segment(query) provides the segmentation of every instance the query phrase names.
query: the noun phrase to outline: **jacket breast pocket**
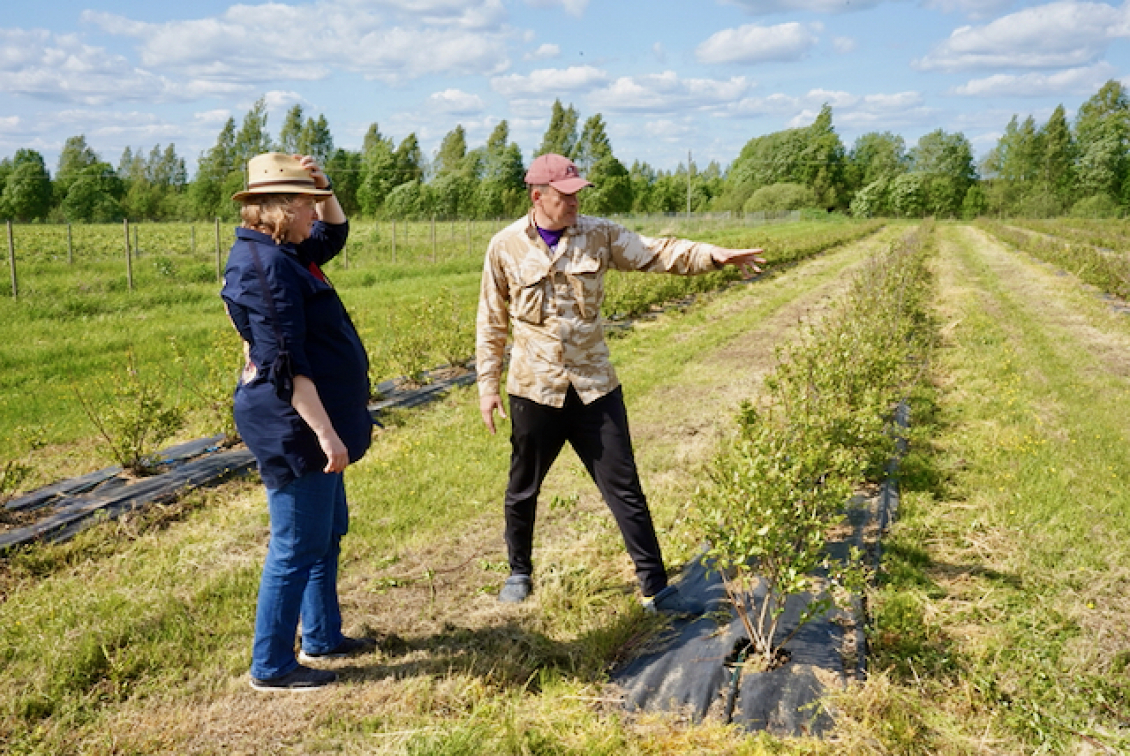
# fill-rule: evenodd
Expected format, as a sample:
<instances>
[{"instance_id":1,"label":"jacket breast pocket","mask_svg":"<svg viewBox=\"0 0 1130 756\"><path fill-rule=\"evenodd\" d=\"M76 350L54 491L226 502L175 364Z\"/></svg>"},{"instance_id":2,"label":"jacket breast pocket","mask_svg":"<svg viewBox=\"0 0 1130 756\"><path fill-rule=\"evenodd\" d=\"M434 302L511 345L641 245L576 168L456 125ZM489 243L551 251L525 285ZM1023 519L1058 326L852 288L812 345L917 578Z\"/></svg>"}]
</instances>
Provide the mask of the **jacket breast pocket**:
<instances>
[{"instance_id":1,"label":"jacket breast pocket","mask_svg":"<svg viewBox=\"0 0 1130 756\"><path fill-rule=\"evenodd\" d=\"M592 257L582 257L572 263L568 274L574 285L574 294L581 317L585 320L593 320L598 316L604 296L604 271L600 260Z\"/></svg>"},{"instance_id":2,"label":"jacket breast pocket","mask_svg":"<svg viewBox=\"0 0 1130 756\"><path fill-rule=\"evenodd\" d=\"M513 317L524 322L537 325L543 323L545 316L545 290L544 279L520 287L513 298Z\"/></svg>"}]
</instances>

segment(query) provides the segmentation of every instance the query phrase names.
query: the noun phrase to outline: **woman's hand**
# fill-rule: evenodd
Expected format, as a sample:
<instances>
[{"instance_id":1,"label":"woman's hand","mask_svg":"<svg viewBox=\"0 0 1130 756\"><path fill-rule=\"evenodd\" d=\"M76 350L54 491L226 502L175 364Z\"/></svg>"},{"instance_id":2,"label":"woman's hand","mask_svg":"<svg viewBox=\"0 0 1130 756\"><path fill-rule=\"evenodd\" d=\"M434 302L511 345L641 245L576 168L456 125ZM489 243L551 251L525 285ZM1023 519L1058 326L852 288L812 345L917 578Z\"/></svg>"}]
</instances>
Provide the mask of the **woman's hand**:
<instances>
[{"instance_id":1,"label":"woman's hand","mask_svg":"<svg viewBox=\"0 0 1130 756\"><path fill-rule=\"evenodd\" d=\"M305 375L294 375L294 387L291 404L315 434L321 448L327 459L323 472L327 473L342 472L349 463L348 451L333 427L313 381Z\"/></svg>"},{"instance_id":2,"label":"woman's hand","mask_svg":"<svg viewBox=\"0 0 1130 756\"><path fill-rule=\"evenodd\" d=\"M327 458L327 463L322 472L329 473L342 472L349 463L348 452L344 444L336 433L331 428L328 434L318 434L319 445Z\"/></svg>"},{"instance_id":3,"label":"woman's hand","mask_svg":"<svg viewBox=\"0 0 1130 756\"><path fill-rule=\"evenodd\" d=\"M318 199L318 217L325 222L337 225L346 222L346 217L335 195ZM332 188L332 183L314 157L309 155L295 155L301 166L309 172L316 188L321 189Z\"/></svg>"}]
</instances>

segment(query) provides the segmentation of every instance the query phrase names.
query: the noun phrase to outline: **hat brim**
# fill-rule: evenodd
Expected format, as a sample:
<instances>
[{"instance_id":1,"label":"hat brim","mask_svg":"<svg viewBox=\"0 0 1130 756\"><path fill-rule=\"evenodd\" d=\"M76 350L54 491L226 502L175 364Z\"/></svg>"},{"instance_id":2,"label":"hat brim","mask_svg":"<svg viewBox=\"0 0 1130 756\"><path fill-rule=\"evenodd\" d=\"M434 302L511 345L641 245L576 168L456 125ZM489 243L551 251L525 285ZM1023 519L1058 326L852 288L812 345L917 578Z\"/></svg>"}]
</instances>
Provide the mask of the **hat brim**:
<instances>
[{"instance_id":1,"label":"hat brim","mask_svg":"<svg viewBox=\"0 0 1130 756\"><path fill-rule=\"evenodd\" d=\"M586 187L595 186L590 182L583 178L578 177L548 182L549 185L561 193L569 195L574 194Z\"/></svg>"},{"instance_id":2,"label":"hat brim","mask_svg":"<svg viewBox=\"0 0 1130 756\"><path fill-rule=\"evenodd\" d=\"M283 194L300 195L322 198L329 197L335 193L329 189L316 189L308 185L280 183L264 186L250 188L232 195L232 201L242 201L253 196Z\"/></svg>"}]
</instances>

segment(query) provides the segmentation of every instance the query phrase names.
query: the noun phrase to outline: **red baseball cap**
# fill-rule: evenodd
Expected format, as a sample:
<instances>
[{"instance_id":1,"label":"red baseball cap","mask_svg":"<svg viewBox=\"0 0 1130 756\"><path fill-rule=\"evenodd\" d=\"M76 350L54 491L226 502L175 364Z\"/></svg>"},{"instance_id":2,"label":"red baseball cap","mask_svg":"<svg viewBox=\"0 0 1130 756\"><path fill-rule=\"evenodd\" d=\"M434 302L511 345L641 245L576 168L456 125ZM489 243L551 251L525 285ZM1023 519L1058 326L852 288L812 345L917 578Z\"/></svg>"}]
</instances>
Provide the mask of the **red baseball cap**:
<instances>
[{"instance_id":1,"label":"red baseball cap","mask_svg":"<svg viewBox=\"0 0 1130 756\"><path fill-rule=\"evenodd\" d=\"M529 167L525 177L525 183L529 185L548 185L564 194L571 195L583 188L594 185L579 175L578 169L572 161L561 155L553 153L546 153L536 158Z\"/></svg>"}]
</instances>

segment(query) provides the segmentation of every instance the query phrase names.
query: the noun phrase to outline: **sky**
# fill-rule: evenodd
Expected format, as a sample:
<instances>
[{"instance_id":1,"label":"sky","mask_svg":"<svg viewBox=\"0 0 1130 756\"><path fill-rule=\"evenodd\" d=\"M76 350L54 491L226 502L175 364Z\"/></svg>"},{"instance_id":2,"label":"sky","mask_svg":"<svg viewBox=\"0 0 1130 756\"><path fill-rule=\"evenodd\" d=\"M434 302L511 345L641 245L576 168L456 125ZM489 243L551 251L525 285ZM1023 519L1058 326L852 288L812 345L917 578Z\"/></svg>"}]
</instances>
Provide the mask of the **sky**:
<instances>
[{"instance_id":1,"label":"sky","mask_svg":"<svg viewBox=\"0 0 1130 756\"><path fill-rule=\"evenodd\" d=\"M992 148L1013 115L1043 123L1059 104L1073 119L1077 108L1111 78L1130 85L1130 3L991 0L316 0L155 2L151 0L44 0L7 4L0 18L0 158L26 147L40 151L53 174L65 139L81 134L102 159L116 166L125 147L146 152L173 143L191 174L230 116L238 123L260 97L268 104L268 131L276 137L287 110L299 103L307 116L325 115L338 148L358 149L371 123L397 143L413 132L431 158L445 135L461 124L471 148L482 145L498 122L505 119L527 162L541 142L555 99L577 108L581 121L600 113L617 157L628 166L636 160L670 171L691 158L698 168L716 160L724 170L753 137L810 124L824 103L832 107L834 126L848 150L864 132L889 131L902 136L910 147L934 129L965 134L980 157Z\"/></svg>"}]
</instances>

